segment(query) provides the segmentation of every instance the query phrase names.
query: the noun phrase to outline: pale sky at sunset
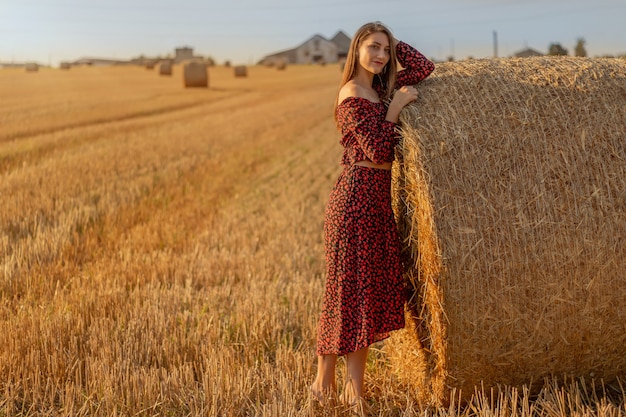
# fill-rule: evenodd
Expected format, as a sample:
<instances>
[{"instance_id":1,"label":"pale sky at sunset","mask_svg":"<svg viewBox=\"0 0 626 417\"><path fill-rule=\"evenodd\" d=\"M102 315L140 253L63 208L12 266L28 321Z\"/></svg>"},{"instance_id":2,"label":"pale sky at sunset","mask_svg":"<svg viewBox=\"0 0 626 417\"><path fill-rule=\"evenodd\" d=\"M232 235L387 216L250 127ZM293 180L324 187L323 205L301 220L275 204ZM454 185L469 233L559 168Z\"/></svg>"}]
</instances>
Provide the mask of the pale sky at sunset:
<instances>
[{"instance_id":1,"label":"pale sky at sunset","mask_svg":"<svg viewBox=\"0 0 626 417\"><path fill-rule=\"evenodd\" d=\"M626 0L437 0L429 2L414 0L166 0L0 0L0 62L36 61L42 64L58 65L59 61L72 61L82 57L129 59L143 54L149 56L172 54L176 47L191 46L197 55L211 56L219 63L229 59L234 65L255 63L265 55L294 47L316 34L330 38L340 29L351 37L360 24L379 19L391 28L397 38L409 42L432 59L445 59L449 54L460 60L469 56L477 58L493 56L493 31L497 31L499 56L508 56L528 46L545 54L550 43L559 43L572 54L577 38L585 38L588 56L626 54Z\"/></svg>"}]
</instances>

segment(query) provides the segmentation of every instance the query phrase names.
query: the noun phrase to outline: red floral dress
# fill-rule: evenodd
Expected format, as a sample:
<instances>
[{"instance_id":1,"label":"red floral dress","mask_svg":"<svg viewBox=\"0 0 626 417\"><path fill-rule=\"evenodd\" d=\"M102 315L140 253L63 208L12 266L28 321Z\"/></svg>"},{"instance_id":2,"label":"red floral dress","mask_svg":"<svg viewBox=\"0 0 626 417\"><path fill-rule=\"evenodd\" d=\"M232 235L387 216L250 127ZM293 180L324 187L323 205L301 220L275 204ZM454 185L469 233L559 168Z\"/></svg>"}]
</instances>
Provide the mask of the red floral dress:
<instances>
[{"instance_id":1,"label":"red floral dress","mask_svg":"<svg viewBox=\"0 0 626 417\"><path fill-rule=\"evenodd\" d=\"M405 296L402 265L400 257L401 245L391 205L391 171L359 166L353 163L363 160L380 163L393 161L395 147L399 139L395 129L396 124L385 120L388 107L383 102L377 103L358 97L347 97L337 108L337 119L342 135L341 143L345 148L342 160L343 169L332 191L325 211L324 228L327 274L323 308L318 325L317 355L332 354L342 355L362 349L389 336L389 332L404 327L404 310ZM398 60L404 69L398 73L397 87L416 84L428 76L434 69L434 64L407 43L398 42L396 49ZM374 88L382 95L383 86L375 84Z\"/></svg>"}]
</instances>

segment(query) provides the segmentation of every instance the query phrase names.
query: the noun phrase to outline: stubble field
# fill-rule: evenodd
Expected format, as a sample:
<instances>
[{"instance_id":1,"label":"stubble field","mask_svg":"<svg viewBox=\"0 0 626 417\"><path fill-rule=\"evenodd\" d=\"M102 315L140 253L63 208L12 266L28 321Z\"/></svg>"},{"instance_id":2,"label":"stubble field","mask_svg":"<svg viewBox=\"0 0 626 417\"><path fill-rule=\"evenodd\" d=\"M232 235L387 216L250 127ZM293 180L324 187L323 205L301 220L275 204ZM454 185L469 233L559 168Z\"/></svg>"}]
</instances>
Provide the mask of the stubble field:
<instances>
[{"instance_id":1,"label":"stubble field","mask_svg":"<svg viewBox=\"0 0 626 417\"><path fill-rule=\"evenodd\" d=\"M336 66L291 66L285 71L251 66L248 78L235 78L231 68L211 67L209 89L184 89L179 66L169 78L139 67L73 68L68 71L43 69L36 73L0 69L0 415L49 415L150 416L154 415L257 416L317 415L323 411L311 404L307 390L315 374L315 328L323 292L324 276L322 221L325 202L339 171L341 151L332 116L332 104L341 74ZM381 345L376 345L368 362L367 393L373 416L421 416L426 412L411 400L388 366ZM540 407L522 394L518 403L501 406L479 401L465 409L431 410L433 414L532 415ZM578 393L562 396L556 391L537 412L542 415L557 415ZM607 405L607 415L621 412ZM596 404L588 410L602 411Z\"/></svg>"},{"instance_id":2,"label":"stubble field","mask_svg":"<svg viewBox=\"0 0 626 417\"><path fill-rule=\"evenodd\" d=\"M235 78L231 68L211 68L209 89L183 89L180 67L168 78L142 68L74 68L69 71L43 69L38 74L9 69L0 72L0 179L1 269L0 414L119 415L282 415L311 414L307 391L315 372L315 327L323 289L322 217L325 201L339 170L340 148L332 117L332 104L340 74L337 66L292 67L285 71L252 66L248 78Z\"/></svg>"}]
</instances>

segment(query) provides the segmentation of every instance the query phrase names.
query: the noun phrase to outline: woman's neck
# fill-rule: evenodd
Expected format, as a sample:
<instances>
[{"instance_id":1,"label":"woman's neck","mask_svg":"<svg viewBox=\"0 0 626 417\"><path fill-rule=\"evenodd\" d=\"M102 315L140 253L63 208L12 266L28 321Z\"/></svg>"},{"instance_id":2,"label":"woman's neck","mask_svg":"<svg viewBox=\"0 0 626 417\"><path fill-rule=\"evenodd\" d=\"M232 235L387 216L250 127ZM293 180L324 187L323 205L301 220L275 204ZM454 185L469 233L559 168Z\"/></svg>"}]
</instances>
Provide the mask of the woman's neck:
<instances>
[{"instance_id":1,"label":"woman's neck","mask_svg":"<svg viewBox=\"0 0 626 417\"><path fill-rule=\"evenodd\" d=\"M372 89L373 85L374 74L368 71L361 67L361 68L358 69L356 74L354 78L353 78L355 82L356 82L364 87L368 87Z\"/></svg>"}]
</instances>

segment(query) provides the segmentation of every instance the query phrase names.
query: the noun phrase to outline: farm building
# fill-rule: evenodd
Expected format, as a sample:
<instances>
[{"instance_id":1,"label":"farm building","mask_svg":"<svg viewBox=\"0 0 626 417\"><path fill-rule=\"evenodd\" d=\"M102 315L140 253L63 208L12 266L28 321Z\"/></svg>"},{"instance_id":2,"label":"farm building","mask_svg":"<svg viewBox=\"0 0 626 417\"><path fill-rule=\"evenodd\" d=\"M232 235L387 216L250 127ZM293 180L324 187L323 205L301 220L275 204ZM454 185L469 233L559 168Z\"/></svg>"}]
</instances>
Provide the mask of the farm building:
<instances>
[{"instance_id":1,"label":"farm building","mask_svg":"<svg viewBox=\"0 0 626 417\"><path fill-rule=\"evenodd\" d=\"M175 48L175 54L174 63L180 63L187 60L191 60L194 58L193 53L193 49L189 47L181 47L179 48Z\"/></svg>"},{"instance_id":2,"label":"farm building","mask_svg":"<svg viewBox=\"0 0 626 417\"><path fill-rule=\"evenodd\" d=\"M101 66L124 65L128 65L129 61L113 59L106 58L84 57L70 63L75 66L80 66L84 65L89 66Z\"/></svg>"},{"instance_id":3,"label":"farm building","mask_svg":"<svg viewBox=\"0 0 626 417\"><path fill-rule=\"evenodd\" d=\"M330 40L318 34L315 35L295 48L275 53L267 56L260 60L259 64L266 65L274 64L281 62L292 64L336 63L342 58L346 58L350 43L350 39L344 32L340 31Z\"/></svg>"},{"instance_id":4,"label":"farm building","mask_svg":"<svg viewBox=\"0 0 626 417\"><path fill-rule=\"evenodd\" d=\"M531 48L526 48L513 54L513 57L518 58L522 58L540 56L541 56L545 55Z\"/></svg>"},{"instance_id":5,"label":"farm building","mask_svg":"<svg viewBox=\"0 0 626 417\"><path fill-rule=\"evenodd\" d=\"M25 67L29 64L28 63L18 62L20 63L12 62L0 62L0 68L27 68ZM35 64L41 67L42 66L44 66L40 64Z\"/></svg>"},{"instance_id":6,"label":"farm building","mask_svg":"<svg viewBox=\"0 0 626 417\"><path fill-rule=\"evenodd\" d=\"M343 59L347 58L348 53L351 41L351 38L342 31L340 31L330 40L337 45L338 49L338 58Z\"/></svg>"},{"instance_id":7,"label":"farm building","mask_svg":"<svg viewBox=\"0 0 626 417\"><path fill-rule=\"evenodd\" d=\"M83 65L92 66L132 65L136 65L149 67L153 67L162 60L168 61L172 61L170 58L152 57L147 57L141 54L141 56L127 60L123 60L106 58L84 57L73 62L70 64L77 66ZM185 46L186 47L175 48L175 55L172 63L175 64L194 59L199 60L203 60L203 57L199 56L194 56L192 48Z\"/></svg>"},{"instance_id":8,"label":"farm building","mask_svg":"<svg viewBox=\"0 0 626 417\"><path fill-rule=\"evenodd\" d=\"M175 48L175 55L173 61L174 64L182 63L182 62L194 60L203 61L205 58L202 56L194 55L192 47L185 47Z\"/></svg>"}]
</instances>

